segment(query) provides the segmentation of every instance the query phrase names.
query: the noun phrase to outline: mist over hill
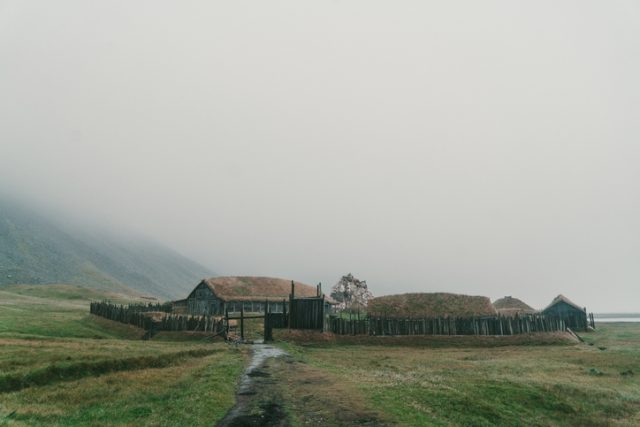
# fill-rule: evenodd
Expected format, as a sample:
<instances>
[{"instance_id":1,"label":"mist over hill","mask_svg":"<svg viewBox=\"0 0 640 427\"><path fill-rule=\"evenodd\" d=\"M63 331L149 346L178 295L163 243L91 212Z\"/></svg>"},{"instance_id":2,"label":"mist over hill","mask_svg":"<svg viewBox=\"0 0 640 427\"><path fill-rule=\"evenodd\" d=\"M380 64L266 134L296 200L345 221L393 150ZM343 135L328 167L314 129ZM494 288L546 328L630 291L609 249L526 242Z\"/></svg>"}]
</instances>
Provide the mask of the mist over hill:
<instances>
[{"instance_id":1,"label":"mist over hill","mask_svg":"<svg viewBox=\"0 0 640 427\"><path fill-rule=\"evenodd\" d=\"M76 229L13 202L0 199L0 285L21 283L34 284L68 283L119 291L131 290L165 299L184 297L200 279L214 275L212 271L163 246L138 237L126 238L113 235L101 230Z\"/></svg>"}]
</instances>

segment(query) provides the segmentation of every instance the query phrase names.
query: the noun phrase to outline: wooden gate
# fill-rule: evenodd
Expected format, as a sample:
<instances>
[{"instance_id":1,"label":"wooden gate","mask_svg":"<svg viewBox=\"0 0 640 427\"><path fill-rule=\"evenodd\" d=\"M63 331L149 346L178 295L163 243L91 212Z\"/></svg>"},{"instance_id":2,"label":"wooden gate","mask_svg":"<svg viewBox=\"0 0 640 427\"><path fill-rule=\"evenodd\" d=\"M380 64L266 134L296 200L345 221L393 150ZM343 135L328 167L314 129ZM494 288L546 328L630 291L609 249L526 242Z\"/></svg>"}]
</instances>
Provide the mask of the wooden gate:
<instances>
[{"instance_id":1,"label":"wooden gate","mask_svg":"<svg viewBox=\"0 0 640 427\"><path fill-rule=\"evenodd\" d=\"M288 325L288 319L286 313L274 313L266 312L264 320L264 341L273 341L273 336L272 331L274 328L279 329L286 328Z\"/></svg>"},{"instance_id":2,"label":"wooden gate","mask_svg":"<svg viewBox=\"0 0 640 427\"><path fill-rule=\"evenodd\" d=\"M299 329L324 330L324 298L319 298L291 299L289 318L289 327L293 329Z\"/></svg>"},{"instance_id":3,"label":"wooden gate","mask_svg":"<svg viewBox=\"0 0 640 427\"><path fill-rule=\"evenodd\" d=\"M318 296L306 298L295 298L295 293L294 284L292 280L291 287L291 294L290 294L288 323L290 329L307 329L324 331L325 317L325 299L323 294L321 297L320 284L318 288Z\"/></svg>"}]
</instances>

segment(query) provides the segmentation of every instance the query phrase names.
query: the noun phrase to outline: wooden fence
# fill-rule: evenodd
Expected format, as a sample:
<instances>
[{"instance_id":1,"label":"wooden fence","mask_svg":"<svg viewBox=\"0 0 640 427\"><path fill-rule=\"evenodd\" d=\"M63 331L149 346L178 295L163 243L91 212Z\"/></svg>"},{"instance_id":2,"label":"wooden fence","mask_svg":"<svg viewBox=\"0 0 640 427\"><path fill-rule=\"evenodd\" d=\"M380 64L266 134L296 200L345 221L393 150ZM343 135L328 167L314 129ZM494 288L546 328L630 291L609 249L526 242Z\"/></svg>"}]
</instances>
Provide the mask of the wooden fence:
<instances>
[{"instance_id":1,"label":"wooden fence","mask_svg":"<svg viewBox=\"0 0 640 427\"><path fill-rule=\"evenodd\" d=\"M173 305L170 303L166 303L162 304L158 303L155 304L151 303L146 304L129 304L127 307L132 310L140 312L162 312L171 313L173 310Z\"/></svg>"},{"instance_id":2,"label":"wooden fence","mask_svg":"<svg viewBox=\"0 0 640 427\"><path fill-rule=\"evenodd\" d=\"M593 317L593 313L588 314L584 313L578 314L566 314L562 316L548 314L545 316L549 318L562 319L567 327L575 331L586 331L588 327L595 328L595 323Z\"/></svg>"},{"instance_id":3,"label":"wooden fence","mask_svg":"<svg viewBox=\"0 0 640 427\"><path fill-rule=\"evenodd\" d=\"M286 313L267 313L268 321L272 328L280 329L283 328L287 328L288 326L288 317Z\"/></svg>"},{"instance_id":4,"label":"wooden fence","mask_svg":"<svg viewBox=\"0 0 640 427\"><path fill-rule=\"evenodd\" d=\"M142 328L146 330L150 329L153 322L152 318L141 311L138 311L128 306L111 304L106 302L92 302L90 305L90 313L96 315L112 320Z\"/></svg>"},{"instance_id":5,"label":"wooden fence","mask_svg":"<svg viewBox=\"0 0 640 427\"><path fill-rule=\"evenodd\" d=\"M158 332L159 331L193 331L208 332L214 334L219 334L225 331L224 319L209 316L199 316L179 315L166 313L159 311L163 315L158 319L149 314L150 310L140 311L140 305L132 305L128 306L111 304L107 302L92 302L90 305L90 313L96 315L112 320L142 328L148 331Z\"/></svg>"},{"instance_id":6,"label":"wooden fence","mask_svg":"<svg viewBox=\"0 0 640 427\"><path fill-rule=\"evenodd\" d=\"M341 335L511 335L535 332L545 332L564 331L567 327L564 319L558 318L550 318L540 315L527 315L529 316L511 317L446 318L383 318L379 317L356 320L352 320L329 316L329 331Z\"/></svg>"},{"instance_id":7,"label":"wooden fence","mask_svg":"<svg viewBox=\"0 0 640 427\"><path fill-rule=\"evenodd\" d=\"M303 329L324 330L325 325L324 324L325 317L324 312L324 307L325 301L323 296L318 298L291 298L289 306L289 327L293 329Z\"/></svg>"}]
</instances>

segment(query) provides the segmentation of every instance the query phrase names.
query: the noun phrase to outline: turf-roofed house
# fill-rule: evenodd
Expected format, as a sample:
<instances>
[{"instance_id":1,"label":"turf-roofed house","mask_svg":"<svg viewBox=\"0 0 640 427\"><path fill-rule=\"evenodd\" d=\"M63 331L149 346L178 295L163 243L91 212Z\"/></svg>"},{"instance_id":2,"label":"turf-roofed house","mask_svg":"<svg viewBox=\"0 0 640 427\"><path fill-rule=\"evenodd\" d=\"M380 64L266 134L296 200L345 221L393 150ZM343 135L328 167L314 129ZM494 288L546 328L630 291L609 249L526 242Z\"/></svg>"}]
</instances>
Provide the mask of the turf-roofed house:
<instances>
[{"instance_id":1,"label":"turf-roofed house","mask_svg":"<svg viewBox=\"0 0 640 427\"><path fill-rule=\"evenodd\" d=\"M264 313L268 301L271 312L282 312L288 303L293 284L295 298L313 298L322 296L321 286L312 286L298 282L284 279L265 277L233 276L229 277L216 277L202 280L194 289L185 300L176 301L174 307L193 315L223 315L226 311L233 312L238 312L242 310L245 312ZM327 310L331 307L331 300L327 298Z\"/></svg>"},{"instance_id":2,"label":"turf-roofed house","mask_svg":"<svg viewBox=\"0 0 640 427\"><path fill-rule=\"evenodd\" d=\"M405 294L384 296L375 298L370 301L368 307L368 314L373 317L400 318L446 318L491 317L496 316L497 313L489 298L482 296L475 296L447 293L409 293Z\"/></svg>"},{"instance_id":3,"label":"turf-roofed house","mask_svg":"<svg viewBox=\"0 0 640 427\"><path fill-rule=\"evenodd\" d=\"M493 305L497 311L501 316L511 317L518 316L533 314L537 313L537 310L536 310L521 300L517 298L510 296L506 296L495 301L494 301Z\"/></svg>"}]
</instances>

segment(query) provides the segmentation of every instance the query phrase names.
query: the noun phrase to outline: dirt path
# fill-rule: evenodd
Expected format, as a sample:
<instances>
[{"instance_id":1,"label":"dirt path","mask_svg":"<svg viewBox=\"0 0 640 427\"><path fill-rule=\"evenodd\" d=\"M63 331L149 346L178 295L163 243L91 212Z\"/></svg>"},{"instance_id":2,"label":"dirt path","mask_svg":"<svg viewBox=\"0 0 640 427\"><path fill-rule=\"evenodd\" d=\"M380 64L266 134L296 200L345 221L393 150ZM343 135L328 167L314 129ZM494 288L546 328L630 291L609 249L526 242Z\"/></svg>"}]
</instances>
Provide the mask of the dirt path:
<instances>
[{"instance_id":1,"label":"dirt path","mask_svg":"<svg viewBox=\"0 0 640 427\"><path fill-rule=\"evenodd\" d=\"M236 404L216 426L221 427L236 427L251 426L282 427L291 425L282 406L282 398L276 391L275 381L272 375L271 363L276 359L285 358L291 359L286 352L276 347L263 344L252 344L252 361L246 369L241 379L240 386L237 393Z\"/></svg>"},{"instance_id":2,"label":"dirt path","mask_svg":"<svg viewBox=\"0 0 640 427\"><path fill-rule=\"evenodd\" d=\"M340 379L324 371L296 360L280 348L262 344L253 344L252 349L252 359L242 378L237 395L236 404L216 426L221 427L265 426L270 427L287 427L294 424L317 426L357 426L380 427L386 425L377 413L370 408L357 390Z\"/></svg>"}]
</instances>

